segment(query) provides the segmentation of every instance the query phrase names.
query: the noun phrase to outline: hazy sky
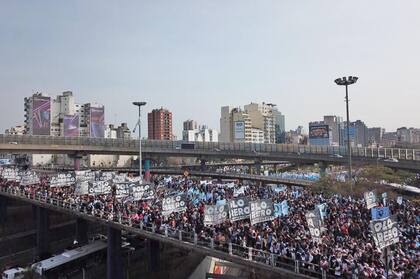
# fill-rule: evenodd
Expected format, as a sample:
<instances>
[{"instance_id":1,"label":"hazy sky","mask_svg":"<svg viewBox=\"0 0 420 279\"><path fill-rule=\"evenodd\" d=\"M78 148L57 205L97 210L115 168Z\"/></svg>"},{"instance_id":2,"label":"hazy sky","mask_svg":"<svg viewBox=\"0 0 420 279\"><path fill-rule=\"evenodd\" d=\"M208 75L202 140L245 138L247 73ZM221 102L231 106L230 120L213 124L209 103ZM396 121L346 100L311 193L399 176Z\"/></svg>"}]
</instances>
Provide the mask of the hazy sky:
<instances>
[{"instance_id":1,"label":"hazy sky","mask_svg":"<svg viewBox=\"0 0 420 279\"><path fill-rule=\"evenodd\" d=\"M286 116L286 128L290 129L302 124L306 128L310 120L319 120L326 114L345 115L344 89L335 85L333 79L345 75L356 75L360 77L358 83L350 87L351 120L362 119L369 126L381 126L391 131L401 126L420 126L420 0L368 0L349 1L277 0L215 0L85 1L10 1L2 0L0 6L0 131L23 122L23 98L39 90L53 96L66 90L73 91L79 103L94 101L106 105L106 123L127 122L131 128L136 122L137 110L130 103L135 100L147 101L146 111L163 106L174 112L174 133L180 136L182 121L190 118L219 130L220 106L225 105L243 105L252 101L275 103Z\"/></svg>"}]
</instances>

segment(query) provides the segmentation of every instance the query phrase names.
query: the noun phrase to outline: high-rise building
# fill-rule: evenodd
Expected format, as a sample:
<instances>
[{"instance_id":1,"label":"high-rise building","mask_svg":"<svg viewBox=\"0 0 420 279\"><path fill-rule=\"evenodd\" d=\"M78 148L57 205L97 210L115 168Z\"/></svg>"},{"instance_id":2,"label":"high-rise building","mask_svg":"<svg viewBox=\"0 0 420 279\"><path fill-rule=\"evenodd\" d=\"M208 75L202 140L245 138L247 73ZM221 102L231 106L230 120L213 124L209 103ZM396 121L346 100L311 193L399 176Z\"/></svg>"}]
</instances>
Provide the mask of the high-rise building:
<instances>
[{"instance_id":1,"label":"high-rise building","mask_svg":"<svg viewBox=\"0 0 420 279\"><path fill-rule=\"evenodd\" d=\"M302 126L298 126L297 129L293 130L288 131L290 132L285 132L285 139L284 143L291 144L296 144L307 145L308 143L308 136L305 132Z\"/></svg>"},{"instance_id":2,"label":"high-rise building","mask_svg":"<svg viewBox=\"0 0 420 279\"><path fill-rule=\"evenodd\" d=\"M104 106L94 103L89 103L81 105L76 103L72 91L66 91L54 99L41 93L37 93L25 99L25 134L32 135L46 135L72 137L98 137L103 138L105 129Z\"/></svg>"},{"instance_id":3,"label":"high-rise building","mask_svg":"<svg viewBox=\"0 0 420 279\"><path fill-rule=\"evenodd\" d=\"M89 103L81 105L76 103L72 91L65 91L62 94L52 98L42 93L37 93L24 99L25 117L25 134L30 135L45 135L69 137L94 137L101 138L105 137L105 127L104 106L94 103ZM70 164L71 160L63 155L34 154L30 159L33 165L39 165L51 163L58 164ZM89 159L93 156L91 154L84 165L89 165Z\"/></svg>"},{"instance_id":4,"label":"high-rise building","mask_svg":"<svg viewBox=\"0 0 420 279\"><path fill-rule=\"evenodd\" d=\"M383 134L382 141L382 146L387 147L395 147L396 143L397 145L398 139L397 132L386 132Z\"/></svg>"},{"instance_id":5,"label":"high-rise building","mask_svg":"<svg viewBox=\"0 0 420 279\"><path fill-rule=\"evenodd\" d=\"M32 135L51 135L51 98L46 95L42 93L35 93L30 97L24 98L25 124L25 134Z\"/></svg>"},{"instance_id":6,"label":"high-rise building","mask_svg":"<svg viewBox=\"0 0 420 279\"><path fill-rule=\"evenodd\" d=\"M328 124L327 124L323 121L319 121L317 122L310 122L309 125L309 144L312 145L331 145L332 143L332 133Z\"/></svg>"},{"instance_id":7,"label":"high-rise building","mask_svg":"<svg viewBox=\"0 0 420 279\"><path fill-rule=\"evenodd\" d=\"M350 136L351 146L354 147L361 147L368 146L369 142L368 137L368 129L364 122L360 120L356 120L358 121L352 122L351 121L350 126L349 128L350 132ZM347 126L345 122L342 129L341 128L340 139L340 145L343 146L347 146Z\"/></svg>"},{"instance_id":8,"label":"high-rise building","mask_svg":"<svg viewBox=\"0 0 420 279\"><path fill-rule=\"evenodd\" d=\"M196 121L192 120L186 120L188 121L184 121L183 126L184 128L182 132L182 138L184 141L197 142L218 142L218 132L214 129L209 129L206 125L198 126Z\"/></svg>"},{"instance_id":9,"label":"high-rise building","mask_svg":"<svg viewBox=\"0 0 420 279\"><path fill-rule=\"evenodd\" d=\"M278 143L284 143L285 141L285 131L286 133L285 126L285 115L280 112L276 107L273 107L272 111L274 120L275 132L275 142Z\"/></svg>"},{"instance_id":10,"label":"high-rise building","mask_svg":"<svg viewBox=\"0 0 420 279\"><path fill-rule=\"evenodd\" d=\"M341 117L332 115L327 115L329 116L324 116L324 121L323 121L329 128L331 139L330 137L331 145L338 146L340 142L340 129L342 128L343 122Z\"/></svg>"},{"instance_id":11,"label":"high-rise building","mask_svg":"<svg viewBox=\"0 0 420 279\"><path fill-rule=\"evenodd\" d=\"M152 112L148 113L148 138L155 140L173 140L172 125L172 113L166 109L161 108L159 109L154 109Z\"/></svg>"},{"instance_id":12,"label":"high-rise building","mask_svg":"<svg viewBox=\"0 0 420 279\"><path fill-rule=\"evenodd\" d=\"M368 128L368 145L373 146L378 146L381 144L382 144L383 135L385 132L385 130L379 127L371 127L373 128Z\"/></svg>"},{"instance_id":13,"label":"high-rise building","mask_svg":"<svg viewBox=\"0 0 420 279\"><path fill-rule=\"evenodd\" d=\"M420 143L420 129L412 128L402 127L397 129L397 143L409 144L413 144Z\"/></svg>"},{"instance_id":14,"label":"high-rise building","mask_svg":"<svg viewBox=\"0 0 420 279\"><path fill-rule=\"evenodd\" d=\"M187 120L183 122L183 130L186 131L192 130L196 130L198 129L198 125L196 121L192 120Z\"/></svg>"},{"instance_id":15,"label":"high-rise building","mask_svg":"<svg viewBox=\"0 0 420 279\"><path fill-rule=\"evenodd\" d=\"M227 106L221 107L221 117L220 122L221 132L219 138L219 142L240 142L238 143L252 142L252 127L251 120L247 112L238 107L234 108Z\"/></svg>"},{"instance_id":16,"label":"high-rise building","mask_svg":"<svg viewBox=\"0 0 420 279\"><path fill-rule=\"evenodd\" d=\"M325 145L340 146L340 135L341 135L340 131L342 128L343 123L341 117L333 115L328 115L323 117L323 121L315 121L309 123L309 144L314 145Z\"/></svg>"},{"instance_id":17,"label":"high-rise building","mask_svg":"<svg viewBox=\"0 0 420 279\"><path fill-rule=\"evenodd\" d=\"M257 129L263 131L264 137L264 143L275 143L275 124L272 109L273 111L274 104L267 104L263 102L262 104L254 103L249 104L244 106L245 111L247 112L251 120L252 128Z\"/></svg>"},{"instance_id":18,"label":"high-rise building","mask_svg":"<svg viewBox=\"0 0 420 279\"><path fill-rule=\"evenodd\" d=\"M252 103L251 104L245 105L243 111L240 107L234 108L227 106L222 107L221 110L220 126L221 130L219 141L224 142L261 142L260 137L260 130L263 134L263 143L275 143L276 139L275 118L273 112L274 105L264 103L260 104ZM284 129L284 117L277 111L279 129Z\"/></svg>"},{"instance_id":19,"label":"high-rise building","mask_svg":"<svg viewBox=\"0 0 420 279\"><path fill-rule=\"evenodd\" d=\"M363 147L368 146L368 129L364 122L360 120L354 121L356 122L350 123L355 127L356 133L356 146L359 147Z\"/></svg>"},{"instance_id":20,"label":"high-rise building","mask_svg":"<svg viewBox=\"0 0 420 279\"><path fill-rule=\"evenodd\" d=\"M183 139L184 141L197 142L218 142L218 133L216 130L207 128L204 124L202 127L201 125L198 129L190 130L183 130Z\"/></svg>"}]
</instances>

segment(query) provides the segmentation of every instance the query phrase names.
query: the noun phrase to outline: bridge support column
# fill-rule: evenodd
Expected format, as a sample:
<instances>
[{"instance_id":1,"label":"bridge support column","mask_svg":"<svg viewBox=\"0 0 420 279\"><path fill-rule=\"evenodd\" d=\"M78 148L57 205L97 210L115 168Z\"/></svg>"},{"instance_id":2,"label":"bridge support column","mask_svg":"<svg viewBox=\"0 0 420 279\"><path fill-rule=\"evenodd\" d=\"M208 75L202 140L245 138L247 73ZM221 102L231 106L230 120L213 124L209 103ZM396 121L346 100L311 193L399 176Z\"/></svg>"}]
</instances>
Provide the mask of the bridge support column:
<instances>
[{"instance_id":1,"label":"bridge support column","mask_svg":"<svg viewBox=\"0 0 420 279\"><path fill-rule=\"evenodd\" d=\"M326 175L326 167L327 169L326 164L327 163L321 162L317 165L319 165L320 171L320 176L323 177Z\"/></svg>"},{"instance_id":2,"label":"bridge support column","mask_svg":"<svg viewBox=\"0 0 420 279\"><path fill-rule=\"evenodd\" d=\"M7 220L7 198L3 196L0 196L0 225L3 227L5 224Z\"/></svg>"},{"instance_id":3,"label":"bridge support column","mask_svg":"<svg viewBox=\"0 0 420 279\"><path fill-rule=\"evenodd\" d=\"M255 163L256 173L254 174L258 175L261 175L261 163L260 161L256 161Z\"/></svg>"},{"instance_id":4,"label":"bridge support column","mask_svg":"<svg viewBox=\"0 0 420 279\"><path fill-rule=\"evenodd\" d=\"M121 248L121 230L113 228L108 225L108 231L107 238L108 236L107 257L107 279L122 279L123 277L122 261Z\"/></svg>"},{"instance_id":5,"label":"bridge support column","mask_svg":"<svg viewBox=\"0 0 420 279\"><path fill-rule=\"evenodd\" d=\"M48 210L44 208L37 206L33 206L34 216L35 214L36 230L36 247L34 256L35 260L41 260L48 256L49 252L49 217Z\"/></svg>"},{"instance_id":6,"label":"bridge support column","mask_svg":"<svg viewBox=\"0 0 420 279\"><path fill-rule=\"evenodd\" d=\"M148 257L149 271L153 272L153 273L161 271L160 270L160 245L159 241L148 239L147 242L147 253Z\"/></svg>"},{"instance_id":7,"label":"bridge support column","mask_svg":"<svg viewBox=\"0 0 420 279\"><path fill-rule=\"evenodd\" d=\"M200 171L202 172L206 171L206 160L202 159L200 161Z\"/></svg>"},{"instance_id":8,"label":"bridge support column","mask_svg":"<svg viewBox=\"0 0 420 279\"><path fill-rule=\"evenodd\" d=\"M146 159L144 162L144 171L145 175L144 176L145 180L150 181L151 175L150 171L151 161L150 159Z\"/></svg>"},{"instance_id":9,"label":"bridge support column","mask_svg":"<svg viewBox=\"0 0 420 279\"><path fill-rule=\"evenodd\" d=\"M88 244L88 223L86 220L79 218L76 221L76 241L77 241L79 245L84 245Z\"/></svg>"},{"instance_id":10,"label":"bridge support column","mask_svg":"<svg viewBox=\"0 0 420 279\"><path fill-rule=\"evenodd\" d=\"M82 155L78 154L72 154L74 155L69 155L69 157L73 159L74 163L74 170L76 171L80 170L81 162L81 161L83 157Z\"/></svg>"}]
</instances>

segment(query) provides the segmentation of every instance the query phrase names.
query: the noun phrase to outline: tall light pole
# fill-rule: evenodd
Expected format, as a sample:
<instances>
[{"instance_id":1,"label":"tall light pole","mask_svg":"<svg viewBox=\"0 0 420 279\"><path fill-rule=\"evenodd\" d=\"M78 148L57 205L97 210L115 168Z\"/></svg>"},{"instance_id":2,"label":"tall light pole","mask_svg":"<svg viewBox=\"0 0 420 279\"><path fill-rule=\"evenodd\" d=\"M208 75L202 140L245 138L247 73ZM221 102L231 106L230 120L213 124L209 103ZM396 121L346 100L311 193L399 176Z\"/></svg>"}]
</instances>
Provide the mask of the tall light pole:
<instances>
[{"instance_id":1,"label":"tall light pole","mask_svg":"<svg viewBox=\"0 0 420 279\"><path fill-rule=\"evenodd\" d=\"M133 105L138 106L139 110L139 116L138 121L135 127L133 132L135 132L135 130L138 126L139 144L139 176L142 181L142 158L141 139L141 107L146 105L146 102L133 102Z\"/></svg>"},{"instance_id":2,"label":"tall light pole","mask_svg":"<svg viewBox=\"0 0 420 279\"><path fill-rule=\"evenodd\" d=\"M336 79L335 82L336 84L341 86L345 86L346 90L346 95L345 99L346 103L347 125L347 147L349 170L349 180L351 189L351 193L353 191L352 186L352 154L351 149L350 134L350 130L349 109L348 87L348 86L355 83L358 79L358 77L350 76L348 78L344 77Z\"/></svg>"}]
</instances>

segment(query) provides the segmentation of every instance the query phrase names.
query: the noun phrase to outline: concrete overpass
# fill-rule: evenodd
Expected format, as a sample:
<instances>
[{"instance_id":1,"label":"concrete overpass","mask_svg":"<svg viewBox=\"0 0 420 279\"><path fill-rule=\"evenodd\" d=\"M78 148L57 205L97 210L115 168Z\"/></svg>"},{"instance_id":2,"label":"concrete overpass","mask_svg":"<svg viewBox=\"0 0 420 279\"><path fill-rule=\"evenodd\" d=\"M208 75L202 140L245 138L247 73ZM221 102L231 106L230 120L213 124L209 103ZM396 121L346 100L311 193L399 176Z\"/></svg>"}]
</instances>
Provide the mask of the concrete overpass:
<instances>
[{"instance_id":1,"label":"concrete overpass","mask_svg":"<svg viewBox=\"0 0 420 279\"><path fill-rule=\"evenodd\" d=\"M300 179L288 179L272 176L256 175L248 174L226 173L220 173L204 171L200 171L188 170L188 174L191 176L197 177L221 179L228 179L244 181L253 181L265 183L270 184L282 184L290 186L301 186L306 187L311 186L315 183L313 181ZM149 171L153 174L166 175L184 175L185 170L179 169L167 169L153 168ZM138 168L90 168L90 170L114 171L125 172L134 172L138 173ZM34 170L47 172L52 171L69 171L74 170L71 168L35 168Z\"/></svg>"},{"instance_id":2,"label":"concrete overpass","mask_svg":"<svg viewBox=\"0 0 420 279\"><path fill-rule=\"evenodd\" d=\"M155 242L160 242L167 243L179 248L184 249L193 250L199 253L235 263L248 268L255 269L269 274L274 273L281 277L285 276L293 278L327 278L327 274L308 269L302 266L302 263L291 259L287 259L281 256L262 251L255 250L251 248L234 245L232 243L218 244L210 239L199 239L197 235L189 232L179 231L171 232L154 227L147 227L142 224L135 224L129 219L125 219L120 216L115 220L110 220L99 215L91 214L81 211L76 204L65 203L61 201L43 197L37 195L35 196L10 189L1 188L0 193L1 199L8 198L31 204L42 210L38 210L37 218L41 220L37 225L38 231L38 237L42 238L42 234L48 234L44 227L47 210L53 210L64 214L68 214L81 220L100 224L108 227L108 254L107 261L108 279L120 279L121 262L118 261L121 243L121 231L123 230Z\"/></svg>"},{"instance_id":3,"label":"concrete overpass","mask_svg":"<svg viewBox=\"0 0 420 279\"><path fill-rule=\"evenodd\" d=\"M281 184L289 186L296 186L309 187L315 184L316 182L310 180L298 179L286 179L280 177L248 174L226 173L220 173L205 171L200 171L188 170L188 175L195 177L223 179L231 179L243 181L251 181L269 184ZM410 194L420 194L420 189L416 187L407 185L402 185L391 183L380 184L385 187L387 187ZM180 169L151 168L150 172L154 174L167 175L183 175L185 171ZM138 173L138 168L90 168L90 170L115 171L124 172L133 172ZM59 171L70 171L74 169L69 167L67 168L37 168L34 170L41 171L52 172Z\"/></svg>"},{"instance_id":4,"label":"concrete overpass","mask_svg":"<svg viewBox=\"0 0 420 279\"><path fill-rule=\"evenodd\" d=\"M330 163L343 164L347 163L346 148L341 147L274 144L228 143L187 143L180 141L166 141L144 140L142 144L142 151L145 158L157 156L193 157L206 160L215 158L220 159L246 159L261 162L265 160L274 161L284 161L302 163ZM84 138L80 137L74 138L43 136L28 136L0 135L0 153L67 154L71 156L80 156L88 154L104 154L137 155L139 147L139 140L92 138ZM412 149L372 148L352 148L353 162L363 164L378 164L393 168L420 171L420 150ZM392 157L395 161L385 160Z\"/></svg>"}]
</instances>

